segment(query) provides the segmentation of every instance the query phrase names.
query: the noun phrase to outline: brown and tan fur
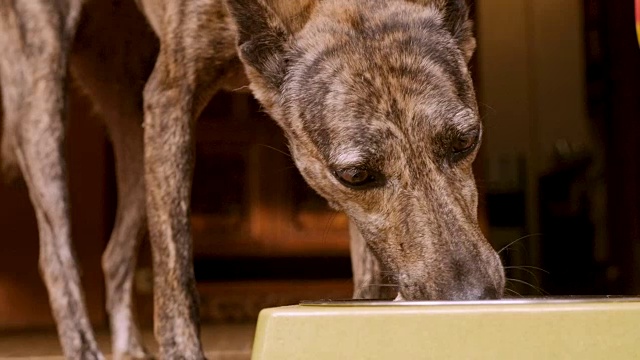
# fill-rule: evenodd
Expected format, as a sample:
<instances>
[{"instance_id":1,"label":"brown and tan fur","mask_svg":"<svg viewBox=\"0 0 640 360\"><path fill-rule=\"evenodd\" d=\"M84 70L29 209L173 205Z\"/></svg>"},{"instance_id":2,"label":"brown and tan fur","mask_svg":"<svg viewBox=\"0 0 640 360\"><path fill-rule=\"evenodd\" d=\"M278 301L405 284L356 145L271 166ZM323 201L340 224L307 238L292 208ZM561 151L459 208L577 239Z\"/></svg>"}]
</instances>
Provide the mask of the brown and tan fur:
<instances>
[{"instance_id":1,"label":"brown and tan fur","mask_svg":"<svg viewBox=\"0 0 640 360\"><path fill-rule=\"evenodd\" d=\"M381 277L381 267L395 274L402 299L480 299L501 297L505 281L499 258L481 234L476 219L477 196L471 166L479 145L481 126L467 64L475 46L464 0L67 0L0 0L0 78L4 109L2 164L6 173L20 171L26 181L37 216L40 235L40 264L66 358L102 359L88 321L71 242L65 163L62 154L68 70L105 118L106 127L114 145L118 190L117 220L103 260L115 359L149 357L140 339L131 308L132 275L135 267L135 253L148 225L152 247L154 271L155 332L162 358L202 359L188 217L194 146L194 121L214 93L222 89L235 89L248 82L255 96L285 132L296 164L309 184L335 208L350 215L356 290ZM338 180L342 173L371 175L368 183L356 188ZM376 291L360 294L374 298Z\"/></svg>"}]
</instances>

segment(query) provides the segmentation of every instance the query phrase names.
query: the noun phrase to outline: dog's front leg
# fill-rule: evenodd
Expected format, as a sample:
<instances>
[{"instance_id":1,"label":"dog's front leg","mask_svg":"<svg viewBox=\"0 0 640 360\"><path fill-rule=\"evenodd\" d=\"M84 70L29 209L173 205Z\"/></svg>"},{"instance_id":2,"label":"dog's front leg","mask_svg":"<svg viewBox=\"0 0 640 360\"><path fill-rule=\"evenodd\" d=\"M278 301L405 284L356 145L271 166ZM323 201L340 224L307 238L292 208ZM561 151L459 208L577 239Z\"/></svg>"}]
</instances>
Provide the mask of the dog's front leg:
<instances>
[{"instance_id":1,"label":"dog's front leg","mask_svg":"<svg viewBox=\"0 0 640 360\"><path fill-rule=\"evenodd\" d=\"M65 87L66 83L68 51L75 32L82 1L74 0L52 2L48 0L19 0L15 1L0 1L0 77L2 81L4 116L5 140L10 140L5 147L5 154L16 160L27 184L37 220L40 245L39 263L41 273L48 291L50 302L64 354L67 359L103 359L95 340L87 314L77 264L72 247L66 165L63 158L66 105Z\"/></svg>"},{"instance_id":2,"label":"dog's front leg","mask_svg":"<svg viewBox=\"0 0 640 360\"><path fill-rule=\"evenodd\" d=\"M224 12L219 1L176 2L166 0L160 8L146 14L165 14L149 20L155 25L160 41L160 52L153 72L144 90L144 157L147 209L154 270L154 293L155 335L160 347L160 357L168 359L196 359L203 358L199 337L199 310L192 263L192 247L189 221L191 186L194 158L194 127L195 119L219 85L227 63L235 58L234 35L222 25ZM152 6L157 6L159 2L144 3L146 11Z\"/></svg>"},{"instance_id":3,"label":"dog's front leg","mask_svg":"<svg viewBox=\"0 0 640 360\"><path fill-rule=\"evenodd\" d=\"M145 112L144 121L144 154L147 207L154 273L154 325L156 338L159 344L161 357L167 359L198 359L203 358L199 337L199 323L198 302L192 264L192 248L189 223L191 182L193 167L193 88L171 74L169 67L173 65L166 54L161 54L144 93Z\"/></svg>"}]
</instances>

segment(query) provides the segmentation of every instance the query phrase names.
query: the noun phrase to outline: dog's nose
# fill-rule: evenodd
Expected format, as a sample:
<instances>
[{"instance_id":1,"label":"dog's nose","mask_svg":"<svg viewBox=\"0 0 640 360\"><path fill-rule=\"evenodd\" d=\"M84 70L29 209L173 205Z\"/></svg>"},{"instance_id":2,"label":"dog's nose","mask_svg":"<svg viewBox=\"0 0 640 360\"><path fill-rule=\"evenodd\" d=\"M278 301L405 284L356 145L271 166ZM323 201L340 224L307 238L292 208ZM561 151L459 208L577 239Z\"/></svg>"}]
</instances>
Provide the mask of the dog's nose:
<instances>
[{"instance_id":1,"label":"dog's nose","mask_svg":"<svg viewBox=\"0 0 640 360\"><path fill-rule=\"evenodd\" d=\"M482 293L481 294L479 299L482 300L491 300L500 298L498 290L494 287L492 286L488 286L484 288Z\"/></svg>"}]
</instances>

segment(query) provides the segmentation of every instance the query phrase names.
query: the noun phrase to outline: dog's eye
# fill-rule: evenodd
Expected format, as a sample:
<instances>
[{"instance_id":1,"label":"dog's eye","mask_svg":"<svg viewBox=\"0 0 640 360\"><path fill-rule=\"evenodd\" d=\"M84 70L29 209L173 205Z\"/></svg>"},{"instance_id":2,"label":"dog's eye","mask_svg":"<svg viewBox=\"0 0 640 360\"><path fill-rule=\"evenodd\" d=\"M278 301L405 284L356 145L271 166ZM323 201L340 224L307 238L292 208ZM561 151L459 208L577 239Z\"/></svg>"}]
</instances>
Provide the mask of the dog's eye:
<instances>
[{"instance_id":1,"label":"dog's eye","mask_svg":"<svg viewBox=\"0 0 640 360\"><path fill-rule=\"evenodd\" d=\"M463 134L461 134L454 139L451 145L453 155L457 157L464 155L468 153L475 148L478 142L479 138L479 131L474 131Z\"/></svg>"},{"instance_id":2,"label":"dog's eye","mask_svg":"<svg viewBox=\"0 0 640 360\"><path fill-rule=\"evenodd\" d=\"M344 169L340 169L335 171L335 175L337 178L343 185L354 188L361 188L371 184L375 183L377 179L375 175L369 170L362 168L348 168Z\"/></svg>"}]
</instances>

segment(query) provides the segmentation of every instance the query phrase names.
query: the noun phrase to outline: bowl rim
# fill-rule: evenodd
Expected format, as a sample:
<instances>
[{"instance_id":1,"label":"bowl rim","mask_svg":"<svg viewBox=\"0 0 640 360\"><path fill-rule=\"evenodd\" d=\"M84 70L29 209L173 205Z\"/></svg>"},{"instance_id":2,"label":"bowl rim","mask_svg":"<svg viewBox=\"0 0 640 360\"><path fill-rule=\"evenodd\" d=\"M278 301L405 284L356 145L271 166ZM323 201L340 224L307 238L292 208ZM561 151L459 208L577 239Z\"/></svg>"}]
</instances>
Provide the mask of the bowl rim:
<instances>
[{"instance_id":1,"label":"bowl rim","mask_svg":"<svg viewBox=\"0 0 640 360\"><path fill-rule=\"evenodd\" d=\"M305 300L298 303L302 306L322 306L345 307L364 307L399 306L457 306L480 305L498 306L499 305L520 305L543 304L576 304L599 303L617 303L640 302L640 296L616 295L590 296L592 295L578 295L574 296L554 296L534 297L510 298L495 300L446 301L409 301L403 300L399 301L376 299L371 300L355 299L337 299Z\"/></svg>"}]
</instances>

